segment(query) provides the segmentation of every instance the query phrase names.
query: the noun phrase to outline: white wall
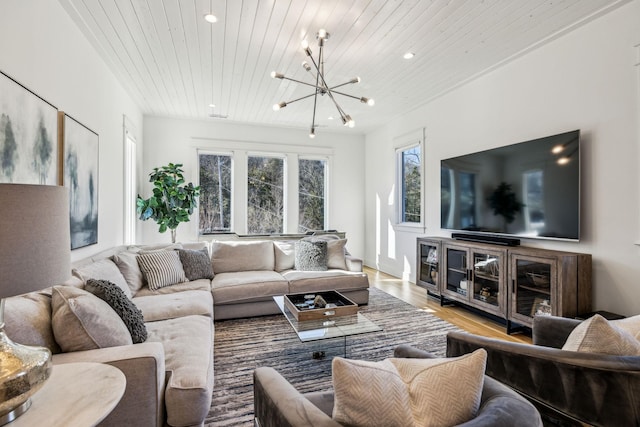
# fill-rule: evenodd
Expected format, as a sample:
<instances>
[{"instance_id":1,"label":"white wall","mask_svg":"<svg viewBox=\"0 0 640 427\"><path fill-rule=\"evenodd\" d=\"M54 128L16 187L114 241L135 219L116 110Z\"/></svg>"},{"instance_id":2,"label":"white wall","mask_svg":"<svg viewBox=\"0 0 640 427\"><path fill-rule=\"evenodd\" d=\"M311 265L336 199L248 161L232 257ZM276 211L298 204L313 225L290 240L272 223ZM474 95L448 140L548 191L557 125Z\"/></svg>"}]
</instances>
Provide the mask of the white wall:
<instances>
[{"instance_id":1,"label":"white wall","mask_svg":"<svg viewBox=\"0 0 640 427\"><path fill-rule=\"evenodd\" d=\"M99 134L99 219L98 244L74 250L72 254L72 260L83 258L93 253L123 243L123 118L125 114L137 128L140 153L142 145L142 113L57 1L19 0L3 0L0 4L0 69L43 98Z\"/></svg>"},{"instance_id":2,"label":"white wall","mask_svg":"<svg viewBox=\"0 0 640 427\"><path fill-rule=\"evenodd\" d=\"M309 139L307 130L276 127L246 125L218 120L186 120L144 116L145 149L144 164L140 174L145 181L153 168L171 163L182 163L186 180L198 183L198 161L196 153L198 149L220 151L290 153L293 157L296 153L308 150L320 154L329 154L329 229L336 229L347 233L349 251L356 256L364 256L364 176L364 137L360 135L339 134L319 130L315 139ZM156 223L151 220L144 223L138 222L141 243L170 242L170 233L159 234ZM197 224L195 215L190 222L179 226L177 230L177 241L197 240ZM144 198L150 194L151 184L147 183L142 189ZM235 212L236 224L242 219ZM234 193L240 188L240 183L236 183Z\"/></svg>"},{"instance_id":3,"label":"white wall","mask_svg":"<svg viewBox=\"0 0 640 427\"><path fill-rule=\"evenodd\" d=\"M578 243L525 240L523 244L553 249L591 253L593 257L594 308L612 311L627 315L638 313L640 305L639 278L640 248L634 244L640 240L639 213L640 177L638 173L639 153L639 74L637 46L640 42L640 0L636 0L582 27L391 122L366 136L366 263L397 276L415 278L415 257L416 237L423 235L448 235L440 226L440 159L451 157L576 129L582 130L582 240ZM393 229L394 198L393 138L421 126L426 128L425 160L426 226L424 233Z\"/></svg>"}]
</instances>

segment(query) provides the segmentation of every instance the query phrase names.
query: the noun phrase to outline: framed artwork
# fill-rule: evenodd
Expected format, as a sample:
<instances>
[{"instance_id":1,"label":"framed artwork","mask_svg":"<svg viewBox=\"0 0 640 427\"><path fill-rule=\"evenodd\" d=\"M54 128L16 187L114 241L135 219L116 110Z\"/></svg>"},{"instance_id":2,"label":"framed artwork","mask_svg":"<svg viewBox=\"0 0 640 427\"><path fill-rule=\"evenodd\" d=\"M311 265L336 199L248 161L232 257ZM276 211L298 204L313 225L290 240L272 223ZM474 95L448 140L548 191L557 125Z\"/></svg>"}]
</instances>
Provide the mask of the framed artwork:
<instances>
[{"instance_id":1,"label":"framed artwork","mask_svg":"<svg viewBox=\"0 0 640 427\"><path fill-rule=\"evenodd\" d=\"M64 170L64 186L69 188L71 243L71 250L98 243L98 177L99 155L99 138L97 134L64 112L59 112L59 132L63 142Z\"/></svg>"},{"instance_id":2,"label":"framed artwork","mask_svg":"<svg viewBox=\"0 0 640 427\"><path fill-rule=\"evenodd\" d=\"M0 71L0 183L40 184L47 185L60 185L62 181L59 164L60 154L57 129L58 121L58 109L5 74Z\"/></svg>"}]
</instances>

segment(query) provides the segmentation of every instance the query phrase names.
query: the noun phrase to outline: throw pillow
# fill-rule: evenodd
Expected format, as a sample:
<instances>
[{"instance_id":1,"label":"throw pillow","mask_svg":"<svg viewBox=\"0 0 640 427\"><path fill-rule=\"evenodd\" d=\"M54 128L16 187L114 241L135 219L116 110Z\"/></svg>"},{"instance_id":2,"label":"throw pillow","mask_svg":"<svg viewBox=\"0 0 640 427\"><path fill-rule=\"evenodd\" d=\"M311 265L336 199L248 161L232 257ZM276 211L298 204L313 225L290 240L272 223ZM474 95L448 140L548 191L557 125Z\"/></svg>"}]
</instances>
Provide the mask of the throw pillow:
<instances>
[{"instance_id":1,"label":"throw pillow","mask_svg":"<svg viewBox=\"0 0 640 427\"><path fill-rule=\"evenodd\" d=\"M213 279L214 275L207 248L200 250L177 249L177 251L186 276L188 280L207 279Z\"/></svg>"},{"instance_id":2,"label":"throw pillow","mask_svg":"<svg viewBox=\"0 0 640 427\"><path fill-rule=\"evenodd\" d=\"M339 423L352 426L367 426L382 425L390 427L397 426L448 426L457 425L468 421L475 417L479 408L483 385L487 351L480 349L472 353L454 358L424 359L386 359L380 362L374 362L350 360L337 357L332 361L334 394L333 418Z\"/></svg>"},{"instance_id":3,"label":"throw pillow","mask_svg":"<svg viewBox=\"0 0 640 427\"><path fill-rule=\"evenodd\" d=\"M327 241L327 267L330 269L338 269L347 270L345 253L346 253L345 247L348 239L340 239L338 240L333 240Z\"/></svg>"},{"instance_id":4,"label":"throw pillow","mask_svg":"<svg viewBox=\"0 0 640 427\"><path fill-rule=\"evenodd\" d=\"M609 322L610 324L626 331L632 335L638 340L640 340L640 315L638 315L625 318L621 319L613 320Z\"/></svg>"},{"instance_id":5,"label":"throw pillow","mask_svg":"<svg viewBox=\"0 0 640 427\"><path fill-rule=\"evenodd\" d=\"M295 241L274 241L275 261L275 271L280 272L288 270L294 269L295 265Z\"/></svg>"},{"instance_id":6,"label":"throw pillow","mask_svg":"<svg viewBox=\"0 0 640 427\"><path fill-rule=\"evenodd\" d=\"M631 334L624 330L613 325L600 315L596 314L578 325L571 333L568 337L562 349L563 350L625 356L640 355L640 342L634 338Z\"/></svg>"},{"instance_id":7,"label":"throw pillow","mask_svg":"<svg viewBox=\"0 0 640 427\"><path fill-rule=\"evenodd\" d=\"M117 265L110 259L103 259L75 269L72 271L85 282L89 279L108 280L120 287L124 291L128 298L132 298L132 293L126 280Z\"/></svg>"},{"instance_id":8,"label":"throw pillow","mask_svg":"<svg viewBox=\"0 0 640 427\"><path fill-rule=\"evenodd\" d=\"M70 286L57 286L52 289L52 325L55 338L62 351L67 352L80 351L132 344L131 335L122 320L108 304L92 294L84 290Z\"/></svg>"},{"instance_id":9,"label":"throw pillow","mask_svg":"<svg viewBox=\"0 0 640 427\"><path fill-rule=\"evenodd\" d=\"M134 344L146 341L147 337L147 331L142 313L134 303L130 300L118 286L108 281L90 279L85 286L85 290L95 295L107 303L122 319L131 335L132 340Z\"/></svg>"},{"instance_id":10,"label":"throw pillow","mask_svg":"<svg viewBox=\"0 0 640 427\"><path fill-rule=\"evenodd\" d=\"M121 272L127 283L133 296L144 286L144 278L137 261L137 253L128 251L125 251L113 256L112 259Z\"/></svg>"},{"instance_id":11,"label":"throw pillow","mask_svg":"<svg viewBox=\"0 0 640 427\"><path fill-rule=\"evenodd\" d=\"M187 281L178 253L173 250L165 251L146 253L138 255L137 259L141 270L147 282L149 289L156 290L160 288Z\"/></svg>"},{"instance_id":12,"label":"throw pillow","mask_svg":"<svg viewBox=\"0 0 640 427\"><path fill-rule=\"evenodd\" d=\"M4 299L5 304L4 317L5 326L4 331L8 337L15 342L25 345L46 347L54 354L59 353L61 349L57 343L53 334L52 323L51 295L47 294L50 289L37 292L32 292L17 296Z\"/></svg>"},{"instance_id":13,"label":"throw pillow","mask_svg":"<svg viewBox=\"0 0 640 427\"><path fill-rule=\"evenodd\" d=\"M327 241L313 241L299 240L295 246L295 269L301 271L327 271Z\"/></svg>"}]
</instances>

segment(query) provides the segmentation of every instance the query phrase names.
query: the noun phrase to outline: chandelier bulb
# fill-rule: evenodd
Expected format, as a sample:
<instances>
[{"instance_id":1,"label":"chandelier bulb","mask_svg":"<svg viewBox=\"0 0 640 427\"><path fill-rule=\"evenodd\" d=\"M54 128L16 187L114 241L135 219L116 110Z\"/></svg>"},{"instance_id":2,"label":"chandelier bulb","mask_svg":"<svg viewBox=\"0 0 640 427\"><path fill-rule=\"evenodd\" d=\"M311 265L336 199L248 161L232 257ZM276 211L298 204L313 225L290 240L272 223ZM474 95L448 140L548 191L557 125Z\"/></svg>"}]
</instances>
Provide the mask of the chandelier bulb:
<instances>
[{"instance_id":1,"label":"chandelier bulb","mask_svg":"<svg viewBox=\"0 0 640 427\"><path fill-rule=\"evenodd\" d=\"M275 72L277 71L272 71L270 75L271 75L272 79L273 78L283 79L284 77L285 76L281 73Z\"/></svg>"},{"instance_id":2,"label":"chandelier bulb","mask_svg":"<svg viewBox=\"0 0 640 427\"><path fill-rule=\"evenodd\" d=\"M277 104L274 104L273 106L273 110L276 111L281 110L279 109L283 108L287 106L287 103L285 102L281 102Z\"/></svg>"},{"instance_id":3,"label":"chandelier bulb","mask_svg":"<svg viewBox=\"0 0 640 427\"><path fill-rule=\"evenodd\" d=\"M320 29L317 34L317 38L321 40L325 40L329 38L329 34L327 33L325 29Z\"/></svg>"},{"instance_id":4,"label":"chandelier bulb","mask_svg":"<svg viewBox=\"0 0 640 427\"><path fill-rule=\"evenodd\" d=\"M303 61L302 64L303 68L307 71L311 71L311 67L307 61Z\"/></svg>"},{"instance_id":5,"label":"chandelier bulb","mask_svg":"<svg viewBox=\"0 0 640 427\"><path fill-rule=\"evenodd\" d=\"M376 105L374 99L370 98L362 97L360 99L361 102L366 104L370 106Z\"/></svg>"},{"instance_id":6,"label":"chandelier bulb","mask_svg":"<svg viewBox=\"0 0 640 427\"><path fill-rule=\"evenodd\" d=\"M355 84L360 83L361 80L359 76L357 76L352 79L351 79L350 83Z\"/></svg>"},{"instance_id":7,"label":"chandelier bulb","mask_svg":"<svg viewBox=\"0 0 640 427\"><path fill-rule=\"evenodd\" d=\"M309 44L307 40L305 39L303 39L301 43L303 50L306 50L309 46Z\"/></svg>"},{"instance_id":8,"label":"chandelier bulb","mask_svg":"<svg viewBox=\"0 0 640 427\"><path fill-rule=\"evenodd\" d=\"M311 139L315 138L316 134L315 136L315 129L313 126L310 131L309 136Z\"/></svg>"},{"instance_id":9,"label":"chandelier bulb","mask_svg":"<svg viewBox=\"0 0 640 427\"><path fill-rule=\"evenodd\" d=\"M305 54L310 57L312 56L312 52L310 48L307 46L308 47L304 48Z\"/></svg>"}]
</instances>

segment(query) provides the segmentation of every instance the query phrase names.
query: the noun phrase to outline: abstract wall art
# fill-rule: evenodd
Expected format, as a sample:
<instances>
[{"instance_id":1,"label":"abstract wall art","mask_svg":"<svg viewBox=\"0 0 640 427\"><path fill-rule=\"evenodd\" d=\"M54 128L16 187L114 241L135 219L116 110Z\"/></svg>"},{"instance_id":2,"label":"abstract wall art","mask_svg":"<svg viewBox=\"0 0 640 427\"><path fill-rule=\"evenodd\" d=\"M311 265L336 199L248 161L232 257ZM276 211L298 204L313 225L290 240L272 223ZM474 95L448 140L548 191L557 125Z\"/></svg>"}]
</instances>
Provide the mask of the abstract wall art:
<instances>
[{"instance_id":1,"label":"abstract wall art","mask_svg":"<svg viewBox=\"0 0 640 427\"><path fill-rule=\"evenodd\" d=\"M58 109L5 74L0 71L0 183L10 183L56 185L61 184L61 178L59 170L59 149L57 128L58 122Z\"/></svg>"},{"instance_id":2,"label":"abstract wall art","mask_svg":"<svg viewBox=\"0 0 640 427\"><path fill-rule=\"evenodd\" d=\"M64 177L64 186L69 189L71 241L71 250L98 243L98 176L99 154L99 138L97 134L67 114L59 112L59 132L63 141Z\"/></svg>"}]
</instances>

